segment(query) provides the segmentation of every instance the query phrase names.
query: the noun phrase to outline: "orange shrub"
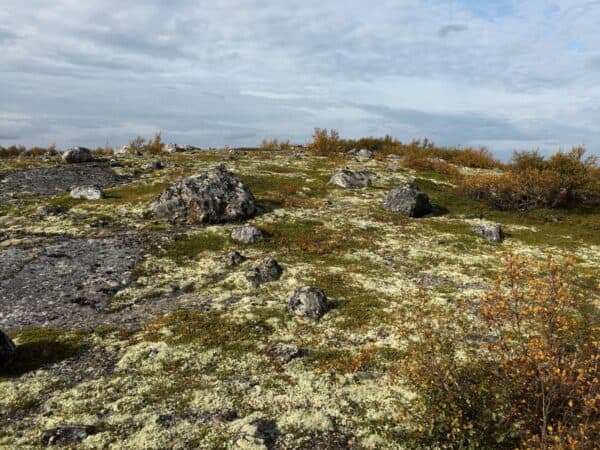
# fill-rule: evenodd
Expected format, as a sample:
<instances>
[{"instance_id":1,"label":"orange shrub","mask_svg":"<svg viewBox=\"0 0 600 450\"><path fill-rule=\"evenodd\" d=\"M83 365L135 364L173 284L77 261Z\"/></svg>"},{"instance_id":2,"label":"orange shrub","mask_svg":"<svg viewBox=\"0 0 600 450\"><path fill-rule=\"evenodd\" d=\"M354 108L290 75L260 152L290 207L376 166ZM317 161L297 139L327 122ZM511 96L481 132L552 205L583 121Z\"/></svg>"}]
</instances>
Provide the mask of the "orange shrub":
<instances>
[{"instance_id":1,"label":"orange shrub","mask_svg":"<svg viewBox=\"0 0 600 450\"><path fill-rule=\"evenodd\" d=\"M450 175L459 175L460 171L454 166L442 159L419 156L414 154L408 154L402 158L402 164L406 167L418 170L429 170L438 173Z\"/></svg>"},{"instance_id":2,"label":"orange shrub","mask_svg":"<svg viewBox=\"0 0 600 450\"><path fill-rule=\"evenodd\" d=\"M284 141L280 141L274 138L275 139L263 139L261 143L261 149L275 151L279 150L283 151L287 151L292 149L292 145L291 145L289 140Z\"/></svg>"},{"instance_id":3,"label":"orange shrub","mask_svg":"<svg viewBox=\"0 0 600 450\"><path fill-rule=\"evenodd\" d=\"M308 150L320 156L329 156L334 155L342 151L343 147L338 132L333 129L329 131L326 129L315 128L312 142L308 145Z\"/></svg>"}]
</instances>

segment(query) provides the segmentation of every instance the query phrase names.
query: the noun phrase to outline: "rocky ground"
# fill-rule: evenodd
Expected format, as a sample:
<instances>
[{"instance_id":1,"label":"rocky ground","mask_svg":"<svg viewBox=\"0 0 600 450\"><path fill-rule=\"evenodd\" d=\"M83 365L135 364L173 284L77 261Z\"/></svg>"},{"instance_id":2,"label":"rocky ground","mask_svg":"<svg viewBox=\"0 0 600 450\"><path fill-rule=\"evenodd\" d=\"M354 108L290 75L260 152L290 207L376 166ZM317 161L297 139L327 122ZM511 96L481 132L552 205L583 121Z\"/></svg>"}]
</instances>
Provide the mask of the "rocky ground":
<instances>
[{"instance_id":1,"label":"rocky ground","mask_svg":"<svg viewBox=\"0 0 600 450\"><path fill-rule=\"evenodd\" d=\"M58 159L0 162L0 327L17 345L15 359L0 372L0 447L9 449L61 445L83 448L184 448L328 449L403 448L400 438L408 425L412 392L399 379L398 357L404 346L396 325L407 316L417 289L445 302L457 297L476 300L493 284L500 257L508 252L534 257L575 255L579 282L598 302L597 273L600 262L600 212L559 211L518 214L492 211L459 197L445 175L408 170L395 158L323 158L300 152L255 151L246 152L198 151L152 156L119 155L117 164L106 161L66 164ZM183 192L193 193L206 179L170 188L159 208L153 203L167 188L182 179L223 164L241 179L254 198L254 207L246 203L245 190L231 181L229 200L254 217L247 219L214 203L215 216L200 214L207 203L175 200ZM98 185L105 196L97 201L70 197L69 190L76 185ZM387 194L400 186L400 190L427 194L431 204L398 202ZM289 303L290 295L303 286L317 286L327 298L295 296ZM487 225L501 222L505 240L495 243L472 231L477 226L488 237L497 235ZM258 229L235 229L246 222ZM425 217L405 217L413 211ZM216 224L211 218L228 219Z\"/></svg>"}]
</instances>

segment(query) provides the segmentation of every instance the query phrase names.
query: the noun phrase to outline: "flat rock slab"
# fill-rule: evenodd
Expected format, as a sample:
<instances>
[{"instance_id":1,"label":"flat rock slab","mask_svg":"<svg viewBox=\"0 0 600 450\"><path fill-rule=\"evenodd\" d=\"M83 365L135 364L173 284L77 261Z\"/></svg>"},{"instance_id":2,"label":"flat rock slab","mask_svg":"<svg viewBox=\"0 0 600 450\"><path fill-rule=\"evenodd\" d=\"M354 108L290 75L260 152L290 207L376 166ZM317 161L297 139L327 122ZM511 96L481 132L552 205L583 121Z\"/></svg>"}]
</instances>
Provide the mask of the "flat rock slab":
<instances>
[{"instance_id":1,"label":"flat rock slab","mask_svg":"<svg viewBox=\"0 0 600 450\"><path fill-rule=\"evenodd\" d=\"M51 196L67 192L75 185L97 185L101 187L110 187L130 181L130 178L116 174L111 168L109 163L85 163L87 164L64 165L46 168L36 168L14 171L0 176L0 199L9 197L30 195L43 196Z\"/></svg>"},{"instance_id":2,"label":"flat rock slab","mask_svg":"<svg viewBox=\"0 0 600 450\"><path fill-rule=\"evenodd\" d=\"M6 330L16 329L33 326L50 326L66 328L77 327L86 327L96 322L95 316L100 315L113 295L133 281L132 269L140 257L141 245L136 236L124 236L94 239L78 238L60 238L31 247L25 246L11 247L0 251L0 328Z\"/></svg>"}]
</instances>

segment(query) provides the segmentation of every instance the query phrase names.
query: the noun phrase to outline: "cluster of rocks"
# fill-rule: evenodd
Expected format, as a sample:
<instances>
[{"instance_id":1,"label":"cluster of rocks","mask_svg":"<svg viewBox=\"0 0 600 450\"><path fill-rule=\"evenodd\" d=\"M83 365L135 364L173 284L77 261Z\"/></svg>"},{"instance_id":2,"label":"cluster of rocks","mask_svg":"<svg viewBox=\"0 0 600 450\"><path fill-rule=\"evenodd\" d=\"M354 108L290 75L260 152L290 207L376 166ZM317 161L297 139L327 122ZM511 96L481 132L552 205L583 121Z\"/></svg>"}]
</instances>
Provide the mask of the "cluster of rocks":
<instances>
[{"instance_id":1,"label":"cluster of rocks","mask_svg":"<svg viewBox=\"0 0 600 450\"><path fill-rule=\"evenodd\" d=\"M373 152L367 149L363 148L364 149L352 149L346 153L347 157L355 159L359 161L366 161L372 158L373 156Z\"/></svg>"}]
</instances>

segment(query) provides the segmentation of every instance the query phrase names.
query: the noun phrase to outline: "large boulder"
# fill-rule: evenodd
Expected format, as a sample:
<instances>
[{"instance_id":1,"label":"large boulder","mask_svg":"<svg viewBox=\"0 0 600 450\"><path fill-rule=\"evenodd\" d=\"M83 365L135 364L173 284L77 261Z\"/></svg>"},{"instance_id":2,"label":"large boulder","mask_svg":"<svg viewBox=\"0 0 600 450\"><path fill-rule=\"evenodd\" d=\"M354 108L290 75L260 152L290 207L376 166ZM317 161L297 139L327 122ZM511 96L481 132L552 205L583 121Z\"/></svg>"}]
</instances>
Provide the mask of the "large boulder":
<instances>
[{"instance_id":1,"label":"large boulder","mask_svg":"<svg viewBox=\"0 0 600 450\"><path fill-rule=\"evenodd\" d=\"M98 200L104 198L104 194L102 190L99 186L93 185L74 186L70 191L70 196L75 199Z\"/></svg>"},{"instance_id":2,"label":"large boulder","mask_svg":"<svg viewBox=\"0 0 600 450\"><path fill-rule=\"evenodd\" d=\"M382 206L384 209L401 214L408 217L422 217L432 212L432 208L427 195L411 184L406 184L390 191L383 201Z\"/></svg>"},{"instance_id":3,"label":"large boulder","mask_svg":"<svg viewBox=\"0 0 600 450\"><path fill-rule=\"evenodd\" d=\"M329 308L329 303L327 298L321 289L313 286L305 286L295 290L288 300L288 308L293 315L302 316L317 319L323 316Z\"/></svg>"},{"instance_id":4,"label":"large boulder","mask_svg":"<svg viewBox=\"0 0 600 450\"><path fill-rule=\"evenodd\" d=\"M488 240L489 242L498 243L502 242L504 238L504 234L501 225L498 223L484 223L473 227L472 230L476 233Z\"/></svg>"},{"instance_id":5,"label":"large boulder","mask_svg":"<svg viewBox=\"0 0 600 450\"><path fill-rule=\"evenodd\" d=\"M79 163L92 162L94 159L92 155L90 150L84 147L72 147L63 153L62 158L64 162L69 163Z\"/></svg>"},{"instance_id":6,"label":"large boulder","mask_svg":"<svg viewBox=\"0 0 600 450\"><path fill-rule=\"evenodd\" d=\"M370 186L371 180L365 172L359 171L352 171L348 169L339 169L331 178L329 183L340 187L347 188L360 188Z\"/></svg>"},{"instance_id":7,"label":"large boulder","mask_svg":"<svg viewBox=\"0 0 600 450\"><path fill-rule=\"evenodd\" d=\"M239 226L235 226L232 230L231 235L231 239L235 241L241 242L247 244L252 244L264 239L261 230L249 224Z\"/></svg>"},{"instance_id":8,"label":"large boulder","mask_svg":"<svg viewBox=\"0 0 600 450\"><path fill-rule=\"evenodd\" d=\"M0 329L0 369L4 368L7 365L11 362L14 357L16 353L16 349L15 345L9 337L4 333Z\"/></svg>"},{"instance_id":9,"label":"large boulder","mask_svg":"<svg viewBox=\"0 0 600 450\"><path fill-rule=\"evenodd\" d=\"M184 178L169 187L154 200L150 207L154 217L163 218L172 223L183 224L197 224L218 223L241 220L253 217L256 213L255 199L249 188L237 177L222 164L209 171L200 173L194 176Z\"/></svg>"}]
</instances>

